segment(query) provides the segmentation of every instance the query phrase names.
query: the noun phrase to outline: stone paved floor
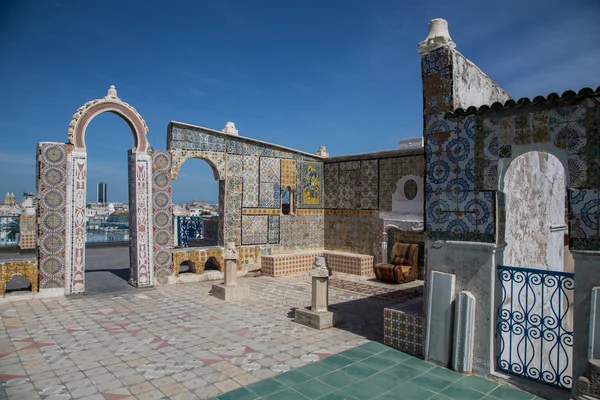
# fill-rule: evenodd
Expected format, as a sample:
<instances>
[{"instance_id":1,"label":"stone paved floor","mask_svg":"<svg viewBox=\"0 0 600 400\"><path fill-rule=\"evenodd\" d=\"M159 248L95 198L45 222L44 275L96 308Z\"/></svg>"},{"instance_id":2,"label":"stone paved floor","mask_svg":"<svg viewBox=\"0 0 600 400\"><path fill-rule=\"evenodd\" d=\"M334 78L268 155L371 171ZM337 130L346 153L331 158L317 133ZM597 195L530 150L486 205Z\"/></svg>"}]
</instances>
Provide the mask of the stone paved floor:
<instances>
[{"instance_id":1,"label":"stone paved floor","mask_svg":"<svg viewBox=\"0 0 600 400\"><path fill-rule=\"evenodd\" d=\"M285 373L311 364L315 371L344 358L330 356L363 344L382 340L382 309L397 300L376 298L341 290L330 290L330 305L346 314L346 323L339 328L317 331L292 323L293 310L310 304L310 283L302 278L284 280L265 277L239 279L250 286L252 297L240 303L226 303L210 296L211 283L207 282L184 285L172 285L112 294L84 295L65 298L34 300L0 304L0 398L21 399L192 399L222 396L238 388L249 387L251 398L268 395L251 385L260 381L277 382L294 388L269 393L273 398L292 399L304 389L295 388L296 381L287 382ZM374 366L373 360L356 365L333 365L331 370L366 365ZM427 374L433 372L417 366L417 359L405 365ZM395 382L403 383L408 376L394 375ZM388 347L368 345L371 353ZM344 370L356 383L361 377ZM305 389L308 397L316 398L319 393L311 394L313 389ZM337 389L336 382L322 382ZM234 398L247 398L239 391ZM396 358L393 367L401 369Z\"/></svg>"}]
</instances>

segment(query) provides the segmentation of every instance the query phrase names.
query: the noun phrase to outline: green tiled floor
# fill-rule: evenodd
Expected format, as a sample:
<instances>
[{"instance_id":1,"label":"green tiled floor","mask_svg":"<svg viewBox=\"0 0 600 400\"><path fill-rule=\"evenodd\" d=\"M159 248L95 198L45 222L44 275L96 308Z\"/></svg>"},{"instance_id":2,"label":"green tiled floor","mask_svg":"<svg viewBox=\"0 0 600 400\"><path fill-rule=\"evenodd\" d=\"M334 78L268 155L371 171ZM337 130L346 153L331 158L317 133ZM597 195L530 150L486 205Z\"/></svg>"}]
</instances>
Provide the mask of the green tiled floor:
<instances>
[{"instance_id":1,"label":"green tiled floor","mask_svg":"<svg viewBox=\"0 0 600 400\"><path fill-rule=\"evenodd\" d=\"M426 399L448 400L507 399L539 399L532 394L508 387L502 386L495 382L471 375L463 375L447 369L439 367L376 342L370 342L363 345L332 356L323 360L235 390L218 396L219 400L233 399L238 400L273 399L292 400L296 399L353 400L388 399L392 400L405 399L415 400Z\"/></svg>"}]
</instances>

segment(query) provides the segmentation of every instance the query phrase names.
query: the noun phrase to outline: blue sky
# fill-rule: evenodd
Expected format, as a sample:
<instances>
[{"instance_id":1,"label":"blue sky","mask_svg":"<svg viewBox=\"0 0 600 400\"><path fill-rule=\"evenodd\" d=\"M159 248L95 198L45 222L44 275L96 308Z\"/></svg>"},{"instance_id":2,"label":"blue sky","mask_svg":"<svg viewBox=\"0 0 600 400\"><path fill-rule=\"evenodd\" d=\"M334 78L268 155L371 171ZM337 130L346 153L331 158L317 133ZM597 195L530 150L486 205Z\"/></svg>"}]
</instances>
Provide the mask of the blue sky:
<instances>
[{"instance_id":1,"label":"blue sky","mask_svg":"<svg viewBox=\"0 0 600 400\"><path fill-rule=\"evenodd\" d=\"M227 120L235 122L240 134L314 153L320 145L325 145L332 156L396 148L397 139L422 136L422 100L418 43L426 37L428 20L438 17L447 19L457 48L515 98L600 86L600 3L596 0L510 0L498 2L432 0L427 2L330 0L276 1L162 1L158 0L134 1L5 1L0 2L0 113L0 169L0 194L35 190L35 148L39 141L65 142L71 116L84 102L104 96L110 84L116 85L120 98L134 106L147 121L151 147L165 149L167 124L171 119L221 130ZM91 122L86 133L89 172L88 201L94 199L96 182L107 181L109 201L127 201L126 150L133 146L133 137L125 122L113 114L102 114ZM174 185L174 201L217 200L217 184L208 165L200 160L187 161Z\"/></svg>"}]
</instances>

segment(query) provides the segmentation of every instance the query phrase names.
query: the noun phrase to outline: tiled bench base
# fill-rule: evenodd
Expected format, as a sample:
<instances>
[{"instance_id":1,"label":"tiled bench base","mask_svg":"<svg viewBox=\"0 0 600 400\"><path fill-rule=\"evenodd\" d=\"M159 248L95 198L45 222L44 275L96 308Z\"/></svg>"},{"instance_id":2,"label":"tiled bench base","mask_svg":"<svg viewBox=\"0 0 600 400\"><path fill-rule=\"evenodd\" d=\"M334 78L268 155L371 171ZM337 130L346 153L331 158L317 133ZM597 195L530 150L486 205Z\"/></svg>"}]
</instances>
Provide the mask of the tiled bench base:
<instances>
[{"instance_id":1,"label":"tiled bench base","mask_svg":"<svg viewBox=\"0 0 600 400\"><path fill-rule=\"evenodd\" d=\"M405 304L394 307L384 309L384 344L418 357L423 357L423 320L421 311L422 307L422 300L408 305Z\"/></svg>"},{"instance_id":2,"label":"tiled bench base","mask_svg":"<svg viewBox=\"0 0 600 400\"><path fill-rule=\"evenodd\" d=\"M261 266L263 275L276 277L278 276L291 275L304 272L308 272L312 267L316 256L326 256L329 266L333 271L350 274L364 276L374 276L373 267L373 263L374 257L369 255L329 251L317 251L309 252L288 254L266 255L261 256Z\"/></svg>"}]
</instances>

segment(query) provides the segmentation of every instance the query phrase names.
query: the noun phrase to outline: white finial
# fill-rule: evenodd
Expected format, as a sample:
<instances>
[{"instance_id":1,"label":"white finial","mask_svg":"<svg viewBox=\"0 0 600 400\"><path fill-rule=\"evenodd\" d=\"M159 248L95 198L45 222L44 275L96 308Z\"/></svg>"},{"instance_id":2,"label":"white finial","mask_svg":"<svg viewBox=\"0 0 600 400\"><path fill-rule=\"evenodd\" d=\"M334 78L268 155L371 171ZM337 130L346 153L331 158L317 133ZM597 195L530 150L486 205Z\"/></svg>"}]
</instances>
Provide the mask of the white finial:
<instances>
[{"instance_id":1,"label":"white finial","mask_svg":"<svg viewBox=\"0 0 600 400\"><path fill-rule=\"evenodd\" d=\"M117 92L114 85L111 85L108 91L107 98L118 99Z\"/></svg>"},{"instance_id":2,"label":"white finial","mask_svg":"<svg viewBox=\"0 0 600 400\"><path fill-rule=\"evenodd\" d=\"M222 130L224 133L232 135L238 135L238 131L235 126L234 122L229 122L231 121L227 122L225 126Z\"/></svg>"},{"instance_id":3,"label":"white finial","mask_svg":"<svg viewBox=\"0 0 600 400\"><path fill-rule=\"evenodd\" d=\"M316 153L315 154L322 157L328 157L329 155L327 151L325 146L319 146L319 147Z\"/></svg>"},{"instance_id":4,"label":"white finial","mask_svg":"<svg viewBox=\"0 0 600 400\"><path fill-rule=\"evenodd\" d=\"M422 54L430 53L434 50L443 46L448 46L453 49L457 46L451 39L448 29L448 23L445 19L437 18L430 21L428 25L428 34L425 40L419 43L419 53Z\"/></svg>"}]
</instances>

